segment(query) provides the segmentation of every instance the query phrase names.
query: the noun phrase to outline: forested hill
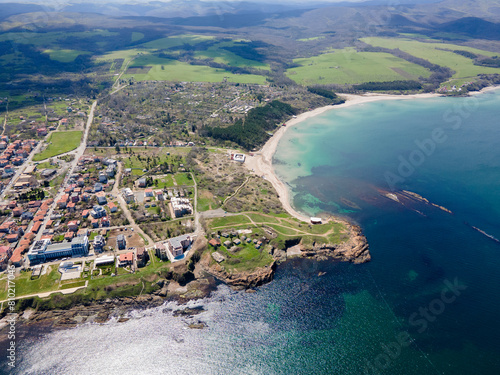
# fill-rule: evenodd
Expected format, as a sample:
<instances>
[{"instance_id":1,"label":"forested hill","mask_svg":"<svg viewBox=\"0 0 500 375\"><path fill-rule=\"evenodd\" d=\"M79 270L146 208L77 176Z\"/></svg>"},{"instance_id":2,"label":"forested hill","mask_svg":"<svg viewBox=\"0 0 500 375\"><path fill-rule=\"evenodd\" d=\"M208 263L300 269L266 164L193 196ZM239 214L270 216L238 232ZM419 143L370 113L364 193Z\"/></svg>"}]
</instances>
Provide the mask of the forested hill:
<instances>
[{"instance_id":1,"label":"forested hill","mask_svg":"<svg viewBox=\"0 0 500 375\"><path fill-rule=\"evenodd\" d=\"M228 127L216 127L207 129L208 135L216 139L224 140L228 140L236 143L245 149L250 150L258 147L264 144L270 136L268 133L273 130L289 117L296 114L296 110L288 104L275 100L262 107L255 108L249 111L245 118L237 121L232 125Z\"/></svg>"}]
</instances>

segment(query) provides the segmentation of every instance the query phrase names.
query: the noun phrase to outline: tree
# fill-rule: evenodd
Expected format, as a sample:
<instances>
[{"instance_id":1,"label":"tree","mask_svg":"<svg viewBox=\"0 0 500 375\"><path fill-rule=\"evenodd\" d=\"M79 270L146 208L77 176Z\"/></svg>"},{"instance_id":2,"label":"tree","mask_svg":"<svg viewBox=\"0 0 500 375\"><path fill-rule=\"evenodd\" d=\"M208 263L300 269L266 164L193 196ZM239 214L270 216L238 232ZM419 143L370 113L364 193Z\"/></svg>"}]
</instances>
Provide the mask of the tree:
<instances>
[{"instance_id":1,"label":"tree","mask_svg":"<svg viewBox=\"0 0 500 375\"><path fill-rule=\"evenodd\" d=\"M115 149L118 155L120 152L120 148L118 144L116 144L115 147Z\"/></svg>"}]
</instances>

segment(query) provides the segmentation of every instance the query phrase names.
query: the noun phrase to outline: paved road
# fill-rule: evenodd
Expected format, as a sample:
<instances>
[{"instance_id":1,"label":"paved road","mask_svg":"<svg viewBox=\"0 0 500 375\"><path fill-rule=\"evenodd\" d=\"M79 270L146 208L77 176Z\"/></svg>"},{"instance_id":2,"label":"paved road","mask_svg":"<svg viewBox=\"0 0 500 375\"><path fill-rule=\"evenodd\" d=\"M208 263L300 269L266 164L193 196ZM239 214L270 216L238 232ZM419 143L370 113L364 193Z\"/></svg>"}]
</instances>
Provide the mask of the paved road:
<instances>
[{"instance_id":1,"label":"paved road","mask_svg":"<svg viewBox=\"0 0 500 375\"><path fill-rule=\"evenodd\" d=\"M89 131L93 121L94 113L97 103L97 99L92 105L89 114L84 132L80 146L72 153L76 156L72 162L71 162L65 178L58 193L54 199L53 203L49 209L35 240L39 240L43 234L44 230L45 230L47 221L49 220L54 210L57 205L57 201L64 195L64 188L67 184L69 178L77 165L80 158L84 154L86 147Z\"/></svg>"},{"instance_id":2,"label":"paved road","mask_svg":"<svg viewBox=\"0 0 500 375\"><path fill-rule=\"evenodd\" d=\"M140 234L146 239L148 243L148 247L153 246L155 242L137 225L133 217L130 212L126 203L119 190L119 183L121 179L122 171L122 164L118 163L116 176L115 177L115 182L113 187L112 194L117 197L118 202L122 210L130 224L131 227Z\"/></svg>"}]
</instances>

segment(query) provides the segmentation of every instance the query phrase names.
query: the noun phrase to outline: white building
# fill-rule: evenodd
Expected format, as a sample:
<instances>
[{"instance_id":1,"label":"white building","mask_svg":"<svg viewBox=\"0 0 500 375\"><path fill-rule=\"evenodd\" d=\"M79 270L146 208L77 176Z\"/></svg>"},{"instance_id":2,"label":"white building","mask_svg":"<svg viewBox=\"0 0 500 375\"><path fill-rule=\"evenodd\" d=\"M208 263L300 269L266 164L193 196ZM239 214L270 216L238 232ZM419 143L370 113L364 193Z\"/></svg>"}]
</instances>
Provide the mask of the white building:
<instances>
[{"instance_id":1,"label":"white building","mask_svg":"<svg viewBox=\"0 0 500 375\"><path fill-rule=\"evenodd\" d=\"M193 208L188 198L180 198L172 197L170 203L172 208L173 214L176 217L181 217L185 215L191 215L193 212Z\"/></svg>"}]
</instances>

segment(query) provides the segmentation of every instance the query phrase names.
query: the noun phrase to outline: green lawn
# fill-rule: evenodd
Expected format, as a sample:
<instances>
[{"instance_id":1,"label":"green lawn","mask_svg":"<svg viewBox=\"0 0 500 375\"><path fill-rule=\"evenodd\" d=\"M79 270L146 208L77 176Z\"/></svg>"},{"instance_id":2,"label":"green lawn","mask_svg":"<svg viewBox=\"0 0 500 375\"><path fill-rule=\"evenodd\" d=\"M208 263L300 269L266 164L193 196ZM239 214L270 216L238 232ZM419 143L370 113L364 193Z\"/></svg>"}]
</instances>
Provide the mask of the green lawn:
<instances>
[{"instance_id":1,"label":"green lawn","mask_svg":"<svg viewBox=\"0 0 500 375\"><path fill-rule=\"evenodd\" d=\"M190 174L191 173L176 173L174 176L176 182L178 186L190 186L194 185L194 182Z\"/></svg>"},{"instance_id":2,"label":"green lawn","mask_svg":"<svg viewBox=\"0 0 500 375\"><path fill-rule=\"evenodd\" d=\"M81 131L69 131L65 132L53 132L48 140L49 144L47 148L43 151L33 156L33 161L38 161L42 160L61 154L68 152L77 148L80 144L83 132Z\"/></svg>"},{"instance_id":3,"label":"green lawn","mask_svg":"<svg viewBox=\"0 0 500 375\"><path fill-rule=\"evenodd\" d=\"M462 50L489 57L499 55L497 53L481 50L475 48L462 46L448 43L430 42L423 42L401 38L387 38L371 37L360 39L364 42L373 46L388 48L393 49L398 48L414 56L425 59L435 64L448 67L456 72L452 78L455 79L462 79L473 78L480 74L491 74L500 73L500 68L494 68L478 66L473 64L473 60L450 51L457 50Z\"/></svg>"},{"instance_id":4,"label":"green lawn","mask_svg":"<svg viewBox=\"0 0 500 375\"><path fill-rule=\"evenodd\" d=\"M234 271L238 272L245 271L251 271L263 266L270 265L273 261L273 257L267 252L262 249L256 249L254 243L237 245L242 249L235 253L230 253L223 245L217 250L228 258L220 264L230 271Z\"/></svg>"},{"instance_id":5,"label":"green lawn","mask_svg":"<svg viewBox=\"0 0 500 375\"><path fill-rule=\"evenodd\" d=\"M244 215L236 215L234 216L230 216L213 219L209 225L213 228L224 227L229 226L246 224L250 224L250 220Z\"/></svg>"},{"instance_id":6,"label":"green lawn","mask_svg":"<svg viewBox=\"0 0 500 375\"><path fill-rule=\"evenodd\" d=\"M173 187L175 186L174 182L173 177L172 175L167 175L165 176L157 179L154 181L158 181L157 185L153 185L157 188L162 189L166 188Z\"/></svg>"},{"instance_id":7,"label":"green lawn","mask_svg":"<svg viewBox=\"0 0 500 375\"><path fill-rule=\"evenodd\" d=\"M176 81L203 82L220 82L226 79L231 82L242 83L252 83L263 84L266 82L265 77L259 75L241 74L233 74L223 69L217 69L206 66L198 65L194 65L174 60L148 55L142 55L135 58L132 67L143 66L151 66L151 68L147 73L141 74L124 74L123 78L126 79L133 77L138 81L151 80Z\"/></svg>"},{"instance_id":8,"label":"green lawn","mask_svg":"<svg viewBox=\"0 0 500 375\"><path fill-rule=\"evenodd\" d=\"M300 64L300 67L288 69L286 73L288 77L300 84L306 85L317 84L353 84L371 81L387 81L413 79L417 79L421 76L427 77L431 74L427 69L399 58L387 53L369 52L358 52L353 48L346 48L342 50L336 50L309 58L302 58L293 60L295 64Z\"/></svg>"},{"instance_id":9,"label":"green lawn","mask_svg":"<svg viewBox=\"0 0 500 375\"><path fill-rule=\"evenodd\" d=\"M23 272L14 280L16 296L21 296L56 290L58 287L61 274L57 271L57 266L51 266L51 271L47 274L43 275L38 278L31 280L32 272ZM7 298L6 280L2 280L0 283L0 300L3 300Z\"/></svg>"}]
</instances>

